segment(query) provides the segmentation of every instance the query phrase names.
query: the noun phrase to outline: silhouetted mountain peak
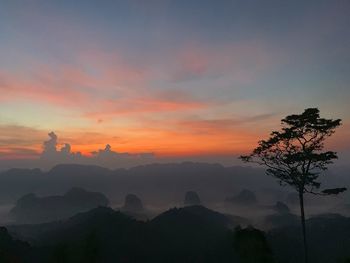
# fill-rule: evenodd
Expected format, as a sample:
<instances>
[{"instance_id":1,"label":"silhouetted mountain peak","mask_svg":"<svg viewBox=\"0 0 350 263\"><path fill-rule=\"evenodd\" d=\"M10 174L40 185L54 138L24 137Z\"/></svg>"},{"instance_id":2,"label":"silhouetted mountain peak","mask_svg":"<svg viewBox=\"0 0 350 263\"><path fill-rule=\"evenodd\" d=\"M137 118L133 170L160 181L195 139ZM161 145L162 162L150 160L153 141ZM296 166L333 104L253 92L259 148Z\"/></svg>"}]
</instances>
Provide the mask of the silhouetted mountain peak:
<instances>
[{"instance_id":1,"label":"silhouetted mountain peak","mask_svg":"<svg viewBox=\"0 0 350 263\"><path fill-rule=\"evenodd\" d=\"M195 191L188 191L188 193L187 191L185 195L184 204L185 206L192 205L200 205L201 203L199 196Z\"/></svg>"},{"instance_id":2,"label":"silhouetted mountain peak","mask_svg":"<svg viewBox=\"0 0 350 263\"><path fill-rule=\"evenodd\" d=\"M123 209L124 210L130 212L140 212L144 210L142 202L140 198L134 194L129 194L127 195L126 195L124 204Z\"/></svg>"},{"instance_id":3,"label":"silhouetted mountain peak","mask_svg":"<svg viewBox=\"0 0 350 263\"><path fill-rule=\"evenodd\" d=\"M127 218L128 217L119 212L112 209L112 208L104 206L100 206L85 212L81 212L65 220L66 225L77 225L82 224L95 219L98 218L104 218L113 216L117 215L121 215L122 217Z\"/></svg>"},{"instance_id":4,"label":"silhouetted mountain peak","mask_svg":"<svg viewBox=\"0 0 350 263\"><path fill-rule=\"evenodd\" d=\"M277 212L281 214L290 213L290 210L288 206L282 202L278 201L273 207L273 209Z\"/></svg>"},{"instance_id":5,"label":"silhouetted mountain peak","mask_svg":"<svg viewBox=\"0 0 350 263\"><path fill-rule=\"evenodd\" d=\"M180 224L185 223L183 224L200 223L207 223L220 226L227 227L232 223L229 218L222 214L218 212L209 209L203 206L199 205L195 205L193 206L188 206L181 208L172 208L161 214L152 220L153 223L162 223L164 224L174 222L172 223Z\"/></svg>"}]
</instances>

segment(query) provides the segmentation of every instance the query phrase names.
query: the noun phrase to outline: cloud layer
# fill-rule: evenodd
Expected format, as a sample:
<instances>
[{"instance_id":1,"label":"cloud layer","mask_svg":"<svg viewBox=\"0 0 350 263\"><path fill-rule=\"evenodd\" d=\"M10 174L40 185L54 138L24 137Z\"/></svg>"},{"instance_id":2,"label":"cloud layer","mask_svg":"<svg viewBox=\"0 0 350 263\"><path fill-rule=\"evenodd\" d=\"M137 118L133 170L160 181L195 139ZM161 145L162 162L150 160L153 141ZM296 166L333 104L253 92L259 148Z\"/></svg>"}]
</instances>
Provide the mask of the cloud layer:
<instances>
[{"instance_id":1,"label":"cloud layer","mask_svg":"<svg viewBox=\"0 0 350 263\"><path fill-rule=\"evenodd\" d=\"M94 1L49 1L44 5L32 0L25 5L16 0L3 3L0 12L0 80L0 159L36 159L41 155L43 137L52 129L61 135L57 140L56 150L45 149L57 158L99 158L99 149L115 156L105 148L106 143L118 148L118 152L138 153L151 152L159 156L200 156L236 154L250 150L256 142L278 126L279 120L288 114L301 111L309 107L318 107L325 116L343 119L344 124L349 123L349 56L348 48L350 41L348 30L350 19L348 2L312 2L293 1L287 4L274 1L263 4L257 0L249 4L244 1L223 1L219 4L211 1L152 1L146 5L138 1L112 1L99 4L98 13ZM344 127L336 135L334 145L341 149L350 142Z\"/></svg>"}]
</instances>

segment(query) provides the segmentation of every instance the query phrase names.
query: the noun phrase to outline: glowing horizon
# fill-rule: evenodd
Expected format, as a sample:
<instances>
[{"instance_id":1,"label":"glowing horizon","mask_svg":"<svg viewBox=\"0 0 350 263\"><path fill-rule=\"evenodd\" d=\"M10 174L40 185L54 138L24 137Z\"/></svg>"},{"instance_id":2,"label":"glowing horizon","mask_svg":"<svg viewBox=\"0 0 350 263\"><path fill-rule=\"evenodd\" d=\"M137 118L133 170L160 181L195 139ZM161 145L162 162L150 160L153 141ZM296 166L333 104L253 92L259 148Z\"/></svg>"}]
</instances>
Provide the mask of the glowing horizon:
<instances>
[{"instance_id":1,"label":"glowing horizon","mask_svg":"<svg viewBox=\"0 0 350 263\"><path fill-rule=\"evenodd\" d=\"M280 3L250 6L243 1L227 1L214 5L206 1L189 1L185 3L173 1L153 1L146 5L143 1L109 1L99 4L100 11L96 13L94 1L46 1L30 1L25 5L15 0L0 4L0 11L0 78L0 159L34 159L38 157L49 132L54 131L59 135L59 146L69 142L73 151L89 155L110 143L115 151L132 153L149 152L161 157L175 157L236 155L250 150L271 131L279 128L279 120L289 114L302 112L305 108L318 107L322 116L343 119L343 124L330 143L336 150L348 152L350 144L349 119L350 80L348 43L349 3L341 1L334 3L307 3L296 1L287 5Z\"/></svg>"}]
</instances>

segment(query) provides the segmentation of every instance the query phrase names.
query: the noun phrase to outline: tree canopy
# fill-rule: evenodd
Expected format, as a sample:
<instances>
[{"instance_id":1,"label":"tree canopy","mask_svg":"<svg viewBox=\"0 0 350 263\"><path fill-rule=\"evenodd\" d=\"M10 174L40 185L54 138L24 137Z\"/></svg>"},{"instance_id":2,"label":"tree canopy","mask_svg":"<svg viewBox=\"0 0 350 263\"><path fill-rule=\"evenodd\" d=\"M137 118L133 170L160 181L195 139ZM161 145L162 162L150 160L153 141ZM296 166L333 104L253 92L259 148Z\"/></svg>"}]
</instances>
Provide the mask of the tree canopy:
<instances>
[{"instance_id":1,"label":"tree canopy","mask_svg":"<svg viewBox=\"0 0 350 263\"><path fill-rule=\"evenodd\" d=\"M301 114L296 114L290 115L281 120L282 127L280 131L273 131L268 139L260 141L257 148L249 155L240 157L244 161L257 163L267 167L266 173L277 178L281 185L289 185L295 188L298 192L307 193L322 194L326 195L331 194L337 194L347 189L344 188L328 189L321 192L316 192L320 187L320 182L317 180L320 175L334 159L337 159L337 153L333 151L326 151L324 143L326 139L332 135L337 127L341 125L341 119L329 119L321 118L317 108L308 108Z\"/></svg>"}]
</instances>

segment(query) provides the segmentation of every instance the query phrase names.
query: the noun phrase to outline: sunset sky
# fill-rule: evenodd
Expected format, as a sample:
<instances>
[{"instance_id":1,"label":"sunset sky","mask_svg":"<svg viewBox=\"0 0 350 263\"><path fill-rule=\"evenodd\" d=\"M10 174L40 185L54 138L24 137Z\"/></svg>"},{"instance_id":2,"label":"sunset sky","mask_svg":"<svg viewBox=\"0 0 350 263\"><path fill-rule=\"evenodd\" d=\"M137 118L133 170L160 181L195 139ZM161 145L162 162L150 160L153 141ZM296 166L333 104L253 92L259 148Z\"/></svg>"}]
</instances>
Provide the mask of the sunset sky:
<instances>
[{"instance_id":1,"label":"sunset sky","mask_svg":"<svg viewBox=\"0 0 350 263\"><path fill-rule=\"evenodd\" d=\"M339 153L349 153L350 145L350 0L321 1L248 1L164 0L98 1L80 0L68 1L0 0L0 159L25 159L37 158L41 152L43 141L48 140L48 133L54 131L58 137L59 148L65 143L70 143L73 152L81 151L86 156L110 143L114 151L134 153L150 152L161 157L208 156L214 160L218 156L232 156L249 151L272 130L279 127L280 119L291 113L300 113L307 107L319 107L322 116L343 119L343 125L330 142Z\"/></svg>"}]
</instances>

